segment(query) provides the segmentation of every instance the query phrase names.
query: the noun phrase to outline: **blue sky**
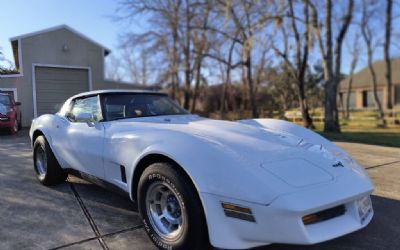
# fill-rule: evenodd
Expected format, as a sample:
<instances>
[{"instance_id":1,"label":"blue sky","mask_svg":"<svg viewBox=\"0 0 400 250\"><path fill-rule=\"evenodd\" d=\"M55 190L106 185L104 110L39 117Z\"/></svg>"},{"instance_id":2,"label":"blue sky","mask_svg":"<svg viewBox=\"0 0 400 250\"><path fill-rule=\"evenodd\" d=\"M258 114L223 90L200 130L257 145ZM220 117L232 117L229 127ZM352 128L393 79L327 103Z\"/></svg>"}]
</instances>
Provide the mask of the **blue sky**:
<instances>
[{"instance_id":1,"label":"blue sky","mask_svg":"<svg viewBox=\"0 0 400 250\"><path fill-rule=\"evenodd\" d=\"M109 0L18 0L0 0L0 44L7 59L12 59L12 54L9 39L11 37L44 29L62 24L66 24L89 37L108 48L116 52L118 47L118 35L130 28L131 32L139 27L136 25L113 21L112 18L115 14L118 7L117 1Z\"/></svg>"},{"instance_id":2,"label":"blue sky","mask_svg":"<svg viewBox=\"0 0 400 250\"><path fill-rule=\"evenodd\" d=\"M138 21L133 23L121 22L116 22L111 18L115 17L118 4L118 0L0 0L0 44L7 59L12 59L11 47L9 42L9 38L23 34L33 32L62 24L66 24L84 34L108 48L112 50L114 54L118 55L118 36L127 31L140 32L142 27L146 27L146 23ZM351 59L347 50L348 46L343 45L343 55L342 72L348 73ZM393 25L397 36L393 37L394 42L399 39L399 27L395 21ZM381 47L375 51L375 60L382 59L382 50ZM400 52L399 47L392 46L393 52L393 57L400 57ZM366 61L363 57L358 65L357 70L366 66ZM399 15L397 8L395 7L394 15ZM356 35L350 30L348 37ZM362 45L362 38L360 42Z\"/></svg>"}]
</instances>

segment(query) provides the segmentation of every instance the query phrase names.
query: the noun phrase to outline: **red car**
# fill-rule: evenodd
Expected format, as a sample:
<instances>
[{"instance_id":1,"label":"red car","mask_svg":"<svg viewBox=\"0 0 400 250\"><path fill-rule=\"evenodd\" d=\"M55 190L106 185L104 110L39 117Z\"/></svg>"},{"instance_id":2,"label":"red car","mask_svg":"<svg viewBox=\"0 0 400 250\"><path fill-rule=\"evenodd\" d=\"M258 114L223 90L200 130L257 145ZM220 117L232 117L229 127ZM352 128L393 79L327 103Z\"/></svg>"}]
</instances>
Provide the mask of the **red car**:
<instances>
[{"instance_id":1,"label":"red car","mask_svg":"<svg viewBox=\"0 0 400 250\"><path fill-rule=\"evenodd\" d=\"M10 134L14 134L18 132L18 130L22 128L21 121L21 117L22 119L21 113L19 107L22 104L19 102L15 102L13 96L4 93L0 93L0 129L7 129Z\"/></svg>"}]
</instances>

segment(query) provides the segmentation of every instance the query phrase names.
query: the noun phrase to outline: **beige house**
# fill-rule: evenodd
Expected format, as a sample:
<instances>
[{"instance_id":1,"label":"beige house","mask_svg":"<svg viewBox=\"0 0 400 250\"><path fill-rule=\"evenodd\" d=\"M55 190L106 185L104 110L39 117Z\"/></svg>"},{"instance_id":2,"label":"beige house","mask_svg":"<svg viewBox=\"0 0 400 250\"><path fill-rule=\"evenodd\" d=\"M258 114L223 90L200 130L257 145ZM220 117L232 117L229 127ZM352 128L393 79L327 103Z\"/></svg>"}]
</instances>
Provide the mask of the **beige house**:
<instances>
[{"instance_id":1,"label":"beige house","mask_svg":"<svg viewBox=\"0 0 400 250\"><path fill-rule=\"evenodd\" d=\"M350 95L349 107L353 110L372 109L376 108L373 92L373 86L371 74L367 67L353 75L353 80ZM376 73L377 83L378 89L377 93L383 107L386 108L386 106L388 95L388 90L385 77L385 61L379 61L373 64L373 67ZM395 106L400 106L400 59L394 59L391 61L393 86L392 93L392 99ZM349 78L348 78L340 82L338 93L339 93L339 108L346 107L347 99L347 94L349 82Z\"/></svg>"},{"instance_id":2,"label":"beige house","mask_svg":"<svg viewBox=\"0 0 400 250\"><path fill-rule=\"evenodd\" d=\"M11 75L0 75L0 91L12 93L16 100L22 103L21 107L23 120L23 126L29 126L33 118L46 113L53 113L57 112L61 105L68 97L81 92L100 89L129 88L143 88L143 86L112 81L105 79L104 59L110 52L110 50L71 28L64 25L48 29L11 38L10 41L12 46L15 64L18 73Z\"/></svg>"}]
</instances>

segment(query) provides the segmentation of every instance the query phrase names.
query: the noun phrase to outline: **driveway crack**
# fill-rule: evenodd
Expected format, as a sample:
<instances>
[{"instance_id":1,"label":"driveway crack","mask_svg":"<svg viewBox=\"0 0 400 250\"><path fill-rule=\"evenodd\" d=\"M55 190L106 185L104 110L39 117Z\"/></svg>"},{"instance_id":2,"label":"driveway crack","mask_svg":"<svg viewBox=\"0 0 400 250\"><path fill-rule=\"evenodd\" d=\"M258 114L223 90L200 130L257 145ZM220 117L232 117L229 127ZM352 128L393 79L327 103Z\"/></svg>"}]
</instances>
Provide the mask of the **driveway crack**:
<instances>
[{"instance_id":1,"label":"driveway crack","mask_svg":"<svg viewBox=\"0 0 400 250\"><path fill-rule=\"evenodd\" d=\"M109 250L109 249L102 236L94 220L90 214L82 199L77 191L75 187L72 183L69 183L69 185L72 191L82 210L92 229L95 234L96 238L98 239L99 243L104 250Z\"/></svg>"},{"instance_id":2,"label":"driveway crack","mask_svg":"<svg viewBox=\"0 0 400 250\"><path fill-rule=\"evenodd\" d=\"M142 224L138 226L133 227L125 229L124 229L106 234L99 236L88 238L80 241L69 243L64 245L49 249L50 250L57 250L76 245L91 241L92 240L97 240L101 237L102 238L112 237L123 233L132 231L143 228Z\"/></svg>"}]
</instances>

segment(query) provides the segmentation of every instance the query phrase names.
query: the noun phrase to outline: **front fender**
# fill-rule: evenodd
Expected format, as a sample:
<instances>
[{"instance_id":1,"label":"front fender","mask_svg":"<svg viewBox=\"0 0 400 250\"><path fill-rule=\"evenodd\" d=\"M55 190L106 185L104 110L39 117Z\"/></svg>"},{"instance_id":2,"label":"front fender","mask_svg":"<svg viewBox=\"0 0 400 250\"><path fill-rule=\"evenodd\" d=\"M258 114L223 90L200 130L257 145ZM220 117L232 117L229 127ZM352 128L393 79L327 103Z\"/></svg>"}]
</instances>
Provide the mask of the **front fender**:
<instances>
[{"instance_id":1,"label":"front fender","mask_svg":"<svg viewBox=\"0 0 400 250\"><path fill-rule=\"evenodd\" d=\"M48 114L39 117L33 120L30 128L29 135L31 140L32 146L34 142L34 134L39 131L43 134L50 145L51 148L52 142L52 131L55 126L54 117L54 115Z\"/></svg>"},{"instance_id":2,"label":"front fender","mask_svg":"<svg viewBox=\"0 0 400 250\"><path fill-rule=\"evenodd\" d=\"M280 193L293 191L286 184L269 174L261 168L259 163L249 160L217 142L202 138L179 133L173 136L174 140L174 144L166 143L162 140L147 147L133 163L132 169L145 157L150 154L160 154L164 155L178 163L186 172L191 179L199 193L206 193L265 205L270 203ZM132 176L129 183L132 183Z\"/></svg>"}]
</instances>

